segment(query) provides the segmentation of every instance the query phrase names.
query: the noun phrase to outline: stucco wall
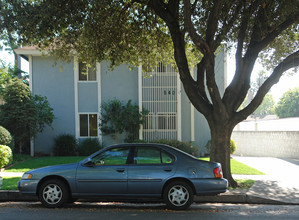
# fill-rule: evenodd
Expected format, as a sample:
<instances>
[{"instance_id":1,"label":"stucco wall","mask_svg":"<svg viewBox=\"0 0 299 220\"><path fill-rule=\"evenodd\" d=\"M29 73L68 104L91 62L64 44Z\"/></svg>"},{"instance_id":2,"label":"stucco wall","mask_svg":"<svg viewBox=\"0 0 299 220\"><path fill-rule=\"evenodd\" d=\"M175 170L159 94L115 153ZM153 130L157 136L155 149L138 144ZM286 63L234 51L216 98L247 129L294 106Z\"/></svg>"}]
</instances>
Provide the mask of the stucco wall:
<instances>
[{"instance_id":1,"label":"stucco wall","mask_svg":"<svg viewBox=\"0 0 299 220\"><path fill-rule=\"evenodd\" d=\"M235 154L245 156L258 156L286 158L290 158L299 159L299 131L233 131L232 139L236 142L237 148Z\"/></svg>"},{"instance_id":2,"label":"stucco wall","mask_svg":"<svg viewBox=\"0 0 299 220\"><path fill-rule=\"evenodd\" d=\"M102 103L109 101L107 100L112 100L116 98L126 104L128 100L132 100L132 103L138 104L138 70L137 68L130 70L127 65L124 64L114 68L114 70L109 70L109 62L101 62L101 97ZM116 141L109 136L103 136L102 140L104 145L109 145L117 143L119 141ZM123 135L118 136L118 140L121 142L125 137L124 133Z\"/></svg>"},{"instance_id":3,"label":"stucco wall","mask_svg":"<svg viewBox=\"0 0 299 220\"><path fill-rule=\"evenodd\" d=\"M102 103L112 99L117 98L122 101L126 102L131 99L133 103L138 103L138 70L137 68L130 70L127 65L124 64L114 68L114 70L110 71L108 62L101 62L101 85Z\"/></svg>"},{"instance_id":4,"label":"stucco wall","mask_svg":"<svg viewBox=\"0 0 299 220\"><path fill-rule=\"evenodd\" d=\"M66 63L58 63L54 65L56 60L52 57L32 56L32 88L33 94L39 94L43 96L47 96L52 108L54 109L55 119L52 125L54 129L50 128L46 128L42 134L38 134L34 144L35 148L35 152L51 153L53 145L54 139L57 135L66 134L71 134L76 135L76 129L75 125L76 115L75 99L74 66L74 62ZM132 100L132 102L138 104L138 68L130 69L124 64L114 68L111 72L109 68L109 62L102 62L100 71L101 75L100 85L95 82L80 82L77 84L78 100L78 112L98 112L100 103L98 103L99 99L103 103L109 100L116 98L126 103L128 100ZM209 128L205 118L195 109L194 116L195 147L197 146L203 151L206 143L210 137ZM190 102L183 90L182 95L181 110L182 108L182 139L185 141L191 141L191 129ZM215 71L220 92L222 95L226 84L226 54L222 52L217 57ZM107 137L103 137L103 142L108 145L113 143L112 139Z\"/></svg>"},{"instance_id":5,"label":"stucco wall","mask_svg":"<svg viewBox=\"0 0 299 220\"><path fill-rule=\"evenodd\" d=\"M34 80L32 82L32 92L39 95L46 96L51 106L54 110L55 119L52 125L53 129L49 127L45 128L44 132L37 135L34 142L35 152L39 152L48 153L52 152L55 136L66 133L75 135L75 115L74 92L74 66L73 62L69 63L58 63L54 66L55 60L51 57L47 57L33 56L32 76Z\"/></svg>"},{"instance_id":6,"label":"stucco wall","mask_svg":"<svg viewBox=\"0 0 299 220\"><path fill-rule=\"evenodd\" d=\"M78 85L78 109L79 113L82 112L99 112L98 105L98 87L97 82L79 82Z\"/></svg>"}]
</instances>

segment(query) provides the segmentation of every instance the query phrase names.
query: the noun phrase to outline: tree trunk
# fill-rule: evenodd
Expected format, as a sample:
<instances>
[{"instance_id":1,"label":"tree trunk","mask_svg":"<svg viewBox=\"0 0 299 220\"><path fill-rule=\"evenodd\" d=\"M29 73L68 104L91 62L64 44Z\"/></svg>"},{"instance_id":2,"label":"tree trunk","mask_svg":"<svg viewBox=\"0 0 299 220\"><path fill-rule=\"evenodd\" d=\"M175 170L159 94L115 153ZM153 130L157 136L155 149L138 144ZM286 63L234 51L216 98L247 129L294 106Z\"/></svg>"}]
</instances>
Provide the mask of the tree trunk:
<instances>
[{"instance_id":1,"label":"tree trunk","mask_svg":"<svg viewBox=\"0 0 299 220\"><path fill-rule=\"evenodd\" d=\"M23 154L22 153L23 142L21 140L18 144L19 148L19 154Z\"/></svg>"},{"instance_id":2,"label":"tree trunk","mask_svg":"<svg viewBox=\"0 0 299 220\"><path fill-rule=\"evenodd\" d=\"M213 161L221 163L222 168L224 177L225 178L229 181L229 185L234 188L238 186L236 181L233 178L231 173L230 156L230 140L233 128L232 128L227 125L226 125L219 123L213 123L212 127L210 124L211 134L211 143L210 156L210 160Z\"/></svg>"}]
</instances>

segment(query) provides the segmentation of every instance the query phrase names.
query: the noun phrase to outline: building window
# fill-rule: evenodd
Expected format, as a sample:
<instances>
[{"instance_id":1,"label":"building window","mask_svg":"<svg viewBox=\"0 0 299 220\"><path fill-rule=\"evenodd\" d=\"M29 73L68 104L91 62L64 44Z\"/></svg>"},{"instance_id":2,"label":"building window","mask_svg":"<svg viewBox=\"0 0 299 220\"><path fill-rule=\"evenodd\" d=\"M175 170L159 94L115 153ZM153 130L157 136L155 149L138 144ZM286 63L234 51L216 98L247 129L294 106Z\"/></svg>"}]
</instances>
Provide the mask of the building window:
<instances>
[{"instance_id":1,"label":"building window","mask_svg":"<svg viewBox=\"0 0 299 220\"><path fill-rule=\"evenodd\" d=\"M98 135L98 123L97 114L81 114L79 115L80 119L80 137L97 137Z\"/></svg>"},{"instance_id":2,"label":"building window","mask_svg":"<svg viewBox=\"0 0 299 220\"><path fill-rule=\"evenodd\" d=\"M172 113L166 114L168 113L162 113L161 115L161 113L157 115L158 119L158 129L161 130L175 130L176 128L176 114L170 114Z\"/></svg>"},{"instance_id":3,"label":"building window","mask_svg":"<svg viewBox=\"0 0 299 220\"><path fill-rule=\"evenodd\" d=\"M79 64L79 81L96 81L96 66L95 64L90 67L89 68L86 64L80 63Z\"/></svg>"}]
</instances>

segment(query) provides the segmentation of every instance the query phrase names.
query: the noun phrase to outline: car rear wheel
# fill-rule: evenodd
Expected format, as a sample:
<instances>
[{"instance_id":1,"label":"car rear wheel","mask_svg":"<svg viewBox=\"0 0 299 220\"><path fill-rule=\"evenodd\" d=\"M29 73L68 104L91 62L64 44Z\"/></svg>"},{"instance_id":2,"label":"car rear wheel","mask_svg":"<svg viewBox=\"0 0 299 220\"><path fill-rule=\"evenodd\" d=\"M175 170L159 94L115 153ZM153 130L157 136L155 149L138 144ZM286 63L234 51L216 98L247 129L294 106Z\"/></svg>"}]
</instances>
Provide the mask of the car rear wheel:
<instances>
[{"instance_id":1,"label":"car rear wheel","mask_svg":"<svg viewBox=\"0 0 299 220\"><path fill-rule=\"evenodd\" d=\"M69 194L68 189L65 183L60 180L54 179L52 180L48 180L43 183L39 189L39 194L38 192L39 199L44 206L50 208L55 208L60 207L65 203L67 202L69 198Z\"/></svg>"},{"instance_id":2,"label":"car rear wheel","mask_svg":"<svg viewBox=\"0 0 299 220\"><path fill-rule=\"evenodd\" d=\"M179 210L187 209L193 202L193 191L189 184L183 181L174 181L167 185L165 189L163 194L163 198L168 207L172 209Z\"/></svg>"}]
</instances>

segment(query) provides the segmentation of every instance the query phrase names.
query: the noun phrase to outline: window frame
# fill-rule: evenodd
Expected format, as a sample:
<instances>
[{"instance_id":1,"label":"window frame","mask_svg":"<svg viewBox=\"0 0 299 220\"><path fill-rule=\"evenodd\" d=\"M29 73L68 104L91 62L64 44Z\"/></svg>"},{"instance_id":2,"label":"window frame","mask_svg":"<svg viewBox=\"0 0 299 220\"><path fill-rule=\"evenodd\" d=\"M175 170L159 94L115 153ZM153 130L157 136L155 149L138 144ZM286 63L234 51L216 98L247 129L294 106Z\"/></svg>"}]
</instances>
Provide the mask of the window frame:
<instances>
[{"instance_id":1,"label":"window frame","mask_svg":"<svg viewBox=\"0 0 299 220\"><path fill-rule=\"evenodd\" d=\"M95 64L91 66L93 67L86 67L86 75L81 73L83 72L80 70L84 68L80 68L81 65L85 65L85 66L87 65L81 62L79 62L78 65L78 82L95 82L99 81L97 79L97 65ZM90 72L93 71L95 75L95 79L90 80ZM86 76L86 79L80 79L80 75L81 77L82 75Z\"/></svg>"},{"instance_id":2,"label":"window frame","mask_svg":"<svg viewBox=\"0 0 299 220\"><path fill-rule=\"evenodd\" d=\"M98 138L99 136L99 126L98 128L99 117L98 113L94 113L91 112L87 113L79 113L78 117L79 119L79 138ZM87 136L82 136L81 133L81 116L84 116L82 115L87 115ZM96 126L97 130L96 131L96 136L91 136L90 118L91 114L92 115L96 115Z\"/></svg>"}]
</instances>

